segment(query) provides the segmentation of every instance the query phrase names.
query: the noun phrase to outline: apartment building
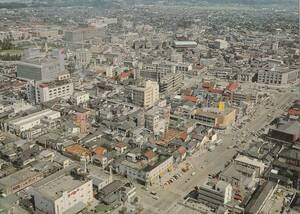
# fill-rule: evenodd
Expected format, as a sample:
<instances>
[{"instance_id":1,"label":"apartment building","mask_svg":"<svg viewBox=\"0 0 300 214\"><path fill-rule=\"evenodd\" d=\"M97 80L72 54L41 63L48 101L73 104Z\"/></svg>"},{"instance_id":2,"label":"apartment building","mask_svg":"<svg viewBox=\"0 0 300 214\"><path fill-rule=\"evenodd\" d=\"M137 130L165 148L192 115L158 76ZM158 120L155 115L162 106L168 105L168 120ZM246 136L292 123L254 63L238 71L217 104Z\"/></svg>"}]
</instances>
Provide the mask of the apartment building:
<instances>
[{"instance_id":1,"label":"apartment building","mask_svg":"<svg viewBox=\"0 0 300 214\"><path fill-rule=\"evenodd\" d=\"M36 103L40 103L47 102L56 98L60 98L67 99L71 97L73 95L74 91L74 87L73 83L68 80L56 80L58 81L54 81L45 83L37 83L35 86L35 101Z\"/></svg>"},{"instance_id":2,"label":"apartment building","mask_svg":"<svg viewBox=\"0 0 300 214\"><path fill-rule=\"evenodd\" d=\"M159 101L159 87L158 83L150 80L147 80L144 85L140 87L132 86L130 88L130 96L132 103L138 106L144 107L146 108L151 107L156 103Z\"/></svg>"},{"instance_id":3,"label":"apartment building","mask_svg":"<svg viewBox=\"0 0 300 214\"><path fill-rule=\"evenodd\" d=\"M179 63L154 63L152 64L143 66L143 69L141 69L139 75L143 78L147 80L150 80L157 81L159 85L159 92L166 95L174 92L182 88L183 84L184 77L184 73L187 72L192 69L192 66L187 64Z\"/></svg>"},{"instance_id":4,"label":"apartment building","mask_svg":"<svg viewBox=\"0 0 300 214\"><path fill-rule=\"evenodd\" d=\"M258 72L258 83L271 85L275 85L280 86L290 84L296 82L299 77L299 70L293 69L286 67L275 67L275 66L271 68L269 67L267 67L259 71Z\"/></svg>"}]
</instances>

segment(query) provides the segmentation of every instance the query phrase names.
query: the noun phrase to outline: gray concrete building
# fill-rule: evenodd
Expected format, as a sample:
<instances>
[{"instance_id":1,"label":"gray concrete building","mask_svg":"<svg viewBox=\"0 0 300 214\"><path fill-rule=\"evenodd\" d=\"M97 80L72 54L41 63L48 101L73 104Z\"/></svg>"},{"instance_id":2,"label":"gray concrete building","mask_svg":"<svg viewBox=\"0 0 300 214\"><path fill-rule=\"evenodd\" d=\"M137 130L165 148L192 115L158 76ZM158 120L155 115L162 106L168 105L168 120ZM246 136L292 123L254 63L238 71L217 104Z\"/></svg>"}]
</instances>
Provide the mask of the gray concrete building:
<instances>
[{"instance_id":1,"label":"gray concrete building","mask_svg":"<svg viewBox=\"0 0 300 214\"><path fill-rule=\"evenodd\" d=\"M18 63L17 68L17 77L21 79L40 81L49 81L56 80L61 74L65 72L64 63L64 56L61 50L56 50L52 52L51 56L48 56L44 58L41 58L27 59Z\"/></svg>"},{"instance_id":2,"label":"gray concrete building","mask_svg":"<svg viewBox=\"0 0 300 214\"><path fill-rule=\"evenodd\" d=\"M258 72L258 83L272 85L286 85L291 83L296 82L299 77L299 70L293 69L286 67L273 67L271 68L267 67L262 69Z\"/></svg>"}]
</instances>

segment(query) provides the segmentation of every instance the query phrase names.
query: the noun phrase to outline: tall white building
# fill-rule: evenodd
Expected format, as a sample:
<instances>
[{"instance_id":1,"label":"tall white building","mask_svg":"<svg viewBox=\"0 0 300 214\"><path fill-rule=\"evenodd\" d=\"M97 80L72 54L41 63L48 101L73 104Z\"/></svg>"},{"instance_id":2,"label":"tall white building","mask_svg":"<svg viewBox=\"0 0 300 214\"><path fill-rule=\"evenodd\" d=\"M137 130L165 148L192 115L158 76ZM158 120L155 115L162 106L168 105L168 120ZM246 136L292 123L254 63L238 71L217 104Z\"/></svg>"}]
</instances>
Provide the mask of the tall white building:
<instances>
[{"instance_id":1,"label":"tall white building","mask_svg":"<svg viewBox=\"0 0 300 214\"><path fill-rule=\"evenodd\" d=\"M59 80L48 82L41 83L32 81L27 83L27 94L28 100L34 103L41 103L50 101L57 98L69 99L73 94L74 92L74 83L66 79L64 80Z\"/></svg>"}]
</instances>

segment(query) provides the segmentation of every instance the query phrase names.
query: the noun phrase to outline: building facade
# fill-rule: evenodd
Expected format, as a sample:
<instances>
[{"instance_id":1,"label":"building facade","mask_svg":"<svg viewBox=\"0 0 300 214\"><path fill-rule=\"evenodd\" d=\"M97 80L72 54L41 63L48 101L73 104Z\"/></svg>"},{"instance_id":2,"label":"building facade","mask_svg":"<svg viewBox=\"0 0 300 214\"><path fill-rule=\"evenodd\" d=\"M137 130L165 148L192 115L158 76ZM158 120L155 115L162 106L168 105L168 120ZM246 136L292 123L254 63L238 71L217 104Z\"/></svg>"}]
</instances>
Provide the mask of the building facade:
<instances>
[{"instance_id":1,"label":"building facade","mask_svg":"<svg viewBox=\"0 0 300 214\"><path fill-rule=\"evenodd\" d=\"M53 214L60 214L68 212L71 213L77 213L84 209L93 199L93 189L91 180L78 180L69 175L61 174L61 172L58 172L42 180L34 185L31 195L33 196L36 211L44 213Z\"/></svg>"},{"instance_id":2,"label":"building facade","mask_svg":"<svg viewBox=\"0 0 300 214\"><path fill-rule=\"evenodd\" d=\"M37 58L25 60L21 62L18 63L17 68L17 77L21 79L31 80L38 81L52 81L58 79L59 75L60 75L65 72L64 55L62 50L53 50L51 56L44 58Z\"/></svg>"},{"instance_id":3,"label":"building facade","mask_svg":"<svg viewBox=\"0 0 300 214\"><path fill-rule=\"evenodd\" d=\"M67 80L62 80L60 81L56 81L45 83L37 83L34 90L35 92L35 102L37 103L41 103L50 101L57 98L61 98L66 99L70 98L73 94L74 90L74 86L73 83Z\"/></svg>"},{"instance_id":4,"label":"building facade","mask_svg":"<svg viewBox=\"0 0 300 214\"><path fill-rule=\"evenodd\" d=\"M272 85L278 85L278 86L282 85L286 85L292 83L294 83L299 77L299 70L293 70L289 68L282 68L274 67L270 69L268 68L263 69L258 72L258 83Z\"/></svg>"},{"instance_id":5,"label":"building facade","mask_svg":"<svg viewBox=\"0 0 300 214\"><path fill-rule=\"evenodd\" d=\"M130 87L131 99L133 104L143 107L147 108L152 106L159 101L159 86L156 82L148 80L149 81L146 81L144 86L142 87Z\"/></svg>"},{"instance_id":6,"label":"building facade","mask_svg":"<svg viewBox=\"0 0 300 214\"><path fill-rule=\"evenodd\" d=\"M222 129L226 129L227 127L228 126L234 123L236 118L236 110L234 109L227 109L223 112L219 112L219 110L212 108L208 108L204 109L196 109L192 111L192 118L199 121L199 123L213 127Z\"/></svg>"},{"instance_id":7,"label":"building facade","mask_svg":"<svg viewBox=\"0 0 300 214\"><path fill-rule=\"evenodd\" d=\"M7 122L7 124L9 131L14 132L22 132L30 129L38 125L40 125L42 120L54 120L60 117L60 112L55 111L48 109L47 109L31 114L27 115L27 116L11 120Z\"/></svg>"}]
</instances>

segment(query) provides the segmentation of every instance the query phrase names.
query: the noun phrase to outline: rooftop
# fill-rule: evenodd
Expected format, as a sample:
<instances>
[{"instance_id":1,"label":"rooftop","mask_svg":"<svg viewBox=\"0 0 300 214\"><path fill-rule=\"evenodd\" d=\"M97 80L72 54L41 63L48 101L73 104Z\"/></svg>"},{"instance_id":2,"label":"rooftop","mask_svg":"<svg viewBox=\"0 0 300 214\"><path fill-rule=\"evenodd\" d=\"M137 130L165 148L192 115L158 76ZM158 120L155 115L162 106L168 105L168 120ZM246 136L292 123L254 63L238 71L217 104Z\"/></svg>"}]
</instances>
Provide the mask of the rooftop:
<instances>
[{"instance_id":1,"label":"rooftop","mask_svg":"<svg viewBox=\"0 0 300 214\"><path fill-rule=\"evenodd\" d=\"M87 149L83 147L79 144L73 144L66 148L65 149L66 152L74 155L83 156L91 156L91 152Z\"/></svg>"},{"instance_id":2,"label":"rooftop","mask_svg":"<svg viewBox=\"0 0 300 214\"><path fill-rule=\"evenodd\" d=\"M20 125L20 126L24 123L26 123L34 119L36 119L40 117L42 117L48 115L48 116L52 114L56 114L58 112L48 109L44 109L46 110L39 111L28 115L23 117L14 119L9 122L15 125Z\"/></svg>"},{"instance_id":3,"label":"rooftop","mask_svg":"<svg viewBox=\"0 0 300 214\"><path fill-rule=\"evenodd\" d=\"M190 45L195 45L196 47L197 43L198 42L192 41L181 41L175 40L177 41L174 41L175 46L179 46Z\"/></svg>"},{"instance_id":4,"label":"rooftop","mask_svg":"<svg viewBox=\"0 0 300 214\"><path fill-rule=\"evenodd\" d=\"M285 148L280 152L279 156L282 157L295 160L300 160L300 150L296 149L293 149Z\"/></svg>"},{"instance_id":5,"label":"rooftop","mask_svg":"<svg viewBox=\"0 0 300 214\"><path fill-rule=\"evenodd\" d=\"M38 187L37 188L36 190L41 193L44 197L54 200L60 198L63 194L64 192L68 192L73 190L85 183L86 182L84 182L80 180L76 180L70 175L60 175L60 176L48 182L46 182L42 185Z\"/></svg>"},{"instance_id":6,"label":"rooftop","mask_svg":"<svg viewBox=\"0 0 300 214\"><path fill-rule=\"evenodd\" d=\"M279 130L286 133L296 135L300 135L300 122L296 121L290 121L288 122L283 124L279 124L277 128L277 130Z\"/></svg>"},{"instance_id":7,"label":"rooftop","mask_svg":"<svg viewBox=\"0 0 300 214\"><path fill-rule=\"evenodd\" d=\"M235 109L227 107L225 107L223 112L218 110L218 108L199 108L194 110L193 113L195 115L205 115L211 117L223 116L228 114L234 111L235 111Z\"/></svg>"},{"instance_id":8,"label":"rooftop","mask_svg":"<svg viewBox=\"0 0 300 214\"><path fill-rule=\"evenodd\" d=\"M35 176L39 175L40 173L37 172L30 169L32 168L28 167L23 169L22 169L16 172L1 179L0 180L0 186L9 187L17 184Z\"/></svg>"},{"instance_id":9,"label":"rooftop","mask_svg":"<svg viewBox=\"0 0 300 214\"><path fill-rule=\"evenodd\" d=\"M68 80L56 80L54 81L53 81L45 83L41 83L40 82L39 87L44 88L48 87L49 88L53 88L68 84L72 83Z\"/></svg>"},{"instance_id":10,"label":"rooftop","mask_svg":"<svg viewBox=\"0 0 300 214\"><path fill-rule=\"evenodd\" d=\"M272 182L267 181L259 187L254 193L250 201L247 205L245 211L246 209L246 213L257 213L263 205L265 200L268 200L269 193L272 191L276 184Z\"/></svg>"}]
</instances>

